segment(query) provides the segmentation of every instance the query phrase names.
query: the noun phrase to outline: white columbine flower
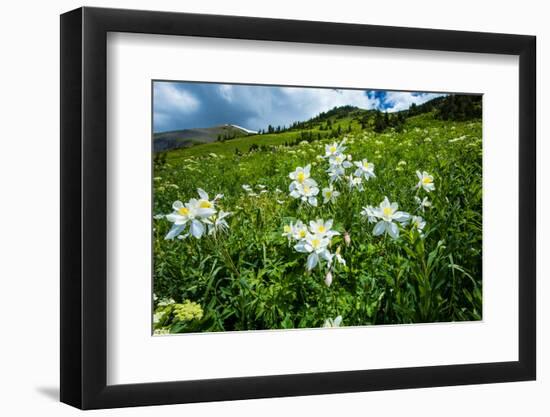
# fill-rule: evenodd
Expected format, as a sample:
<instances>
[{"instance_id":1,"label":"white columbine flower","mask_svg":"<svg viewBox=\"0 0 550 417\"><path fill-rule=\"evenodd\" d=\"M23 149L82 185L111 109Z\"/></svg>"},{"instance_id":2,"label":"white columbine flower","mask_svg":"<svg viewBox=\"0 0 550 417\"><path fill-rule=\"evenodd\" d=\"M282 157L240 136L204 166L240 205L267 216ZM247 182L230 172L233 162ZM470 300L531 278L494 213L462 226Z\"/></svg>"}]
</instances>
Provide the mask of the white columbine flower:
<instances>
[{"instance_id":1,"label":"white columbine flower","mask_svg":"<svg viewBox=\"0 0 550 417\"><path fill-rule=\"evenodd\" d=\"M324 236L308 233L306 238L301 241L294 247L297 252L305 253L309 253L306 264L307 270L311 270L318 264L320 259L325 259L328 263L332 262L332 256L327 248L330 242L330 238Z\"/></svg>"},{"instance_id":2,"label":"white columbine flower","mask_svg":"<svg viewBox=\"0 0 550 417\"><path fill-rule=\"evenodd\" d=\"M422 234L422 232L426 224L426 221L420 216L412 216L411 219L411 225L415 228Z\"/></svg>"},{"instance_id":3,"label":"white columbine flower","mask_svg":"<svg viewBox=\"0 0 550 417\"><path fill-rule=\"evenodd\" d=\"M426 192L430 192L434 190L435 190L434 179L433 181L433 176L424 171L421 173L420 171L416 171L416 174L419 180L418 184L417 184L416 188L423 188Z\"/></svg>"},{"instance_id":4,"label":"white columbine flower","mask_svg":"<svg viewBox=\"0 0 550 417\"><path fill-rule=\"evenodd\" d=\"M331 229L333 224L333 220L331 219L327 220L326 222L322 219L318 219L315 221L310 221L309 225L309 229L311 234L318 235L322 237L326 237L330 239L334 236L339 235L340 233Z\"/></svg>"},{"instance_id":5,"label":"white columbine flower","mask_svg":"<svg viewBox=\"0 0 550 417\"><path fill-rule=\"evenodd\" d=\"M351 175L347 177L349 189L352 190L355 188L359 191L364 191L362 180L362 178Z\"/></svg>"},{"instance_id":6,"label":"white columbine flower","mask_svg":"<svg viewBox=\"0 0 550 417\"><path fill-rule=\"evenodd\" d=\"M197 214L196 211L195 206L188 203L184 204L178 200L173 203L172 207L174 211L166 216L167 221L174 223L170 230L165 237L165 240L171 240L178 236L185 230L188 222L199 224L194 226L194 231L198 230L202 227L203 229L201 235L204 231L204 227L200 221L196 219Z\"/></svg>"},{"instance_id":7,"label":"white columbine flower","mask_svg":"<svg viewBox=\"0 0 550 417\"><path fill-rule=\"evenodd\" d=\"M190 222L189 233L196 238L201 238L205 231L205 227L203 223L207 218L216 215L215 202L224 196L220 194L216 195L215 199L210 201L208 194L203 190L199 188L198 191L200 199L191 199L185 204L178 200L174 202L172 207L174 211L165 217L174 224L164 239L170 240L180 235L185 229L187 224Z\"/></svg>"},{"instance_id":8,"label":"white columbine flower","mask_svg":"<svg viewBox=\"0 0 550 417\"><path fill-rule=\"evenodd\" d=\"M253 190L251 186L247 184L243 184L242 187L247 193L249 193L253 192Z\"/></svg>"},{"instance_id":9,"label":"white columbine flower","mask_svg":"<svg viewBox=\"0 0 550 417\"><path fill-rule=\"evenodd\" d=\"M339 153L329 157L329 165L332 166L340 166L344 168L348 168L354 165L350 162L351 160L351 155L345 155Z\"/></svg>"},{"instance_id":10,"label":"white columbine flower","mask_svg":"<svg viewBox=\"0 0 550 417\"><path fill-rule=\"evenodd\" d=\"M213 234L219 232L224 232L228 230L229 226L225 218L231 215L232 213L221 210L217 214L217 215L203 221L208 225L208 234Z\"/></svg>"},{"instance_id":11,"label":"white columbine flower","mask_svg":"<svg viewBox=\"0 0 550 417\"><path fill-rule=\"evenodd\" d=\"M291 223L289 225L285 225L283 229L283 236L287 237L289 240L294 239L298 241L303 239L307 236L308 232L307 226L301 221L299 219L295 224Z\"/></svg>"},{"instance_id":12,"label":"white columbine flower","mask_svg":"<svg viewBox=\"0 0 550 417\"><path fill-rule=\"evenodd\" d=\"M330 165L329 170L328 168L326 172L328 173L330 181L333 182L337 181L341 178L345 176L345 169L343 166L339 165Z\"/></svg>"},{"instance_id":13,"label":"white columbine flower","mask_svg":"<svg viewBox=\"0 0 550 417\"><path fill-rule=\"evenodd\" d=\"M394 239L399 236L399 230L397 225L394 221L401 223L404 223L409 220L410 216L409 214L401 211L397 211L398 207L398 203L391 203L386 196L378 208L375 209L376 217L380 219L373 229L373 234L377 236L387 232Z\"/></svg>"},{"instance_id":14,"label":"white columbine flower","mask_svg":"<svg viewBox=\"0 0 550 417\"><path fill-rule=\"evenodd\" d=\"M340 142L339 144L335 142L329 145L325 145L325 157L331 157L341 153L347 148L344 146L344 141Z\"/></svg>"},{"instance_id":15,"label":"white columbine flower","mask_svg":"<svg viewBox=\"0 0 550 417\"><path fill-rule=\"evenodd\" d=\"M358 161L353 163L358 167L354 174L357 177L362 177L366 180L367 180L372 177L376 176L374 172L374 164L370 162L366 159L361 160L363 161Z\"/></svg>"},{"instance_id":16,"label":"white columbine flower","mask_svg":"<svg viewBox=\"0 0 550 417\"><path fill-rule=\"evenodd\" d=\"M340 327L340 326L342 322L342 316L337 316L335 319L329 318L325 320L323 327L327 328L331 328Z\"/></svg>"},{"instance_id":17,"label":"white columbine flower","mask_svg":"<svg viewBox=\"0 0 550 417\"><path fill-rule=\"evenodd\" d=\"M297 167L295 171L290 173L289 176L293 181L293 183L301 184L305 184L310 177L310 175L311 165L307 165L306 167Z\"/></svg>"},{"instance_id":18,"label":"white columbine flower","mask_svg":"<svg viewBox=\"0 0 550 417\"><path fill-rule=\"evenodd\" d=\"M199 212L199 217L208 217L214 213L210 213L211 209L215 214L215 204L219 199L223 198L223 194L217 194L211 202L207 193L202 189L198 187L197 191L199 195L200 199L198 200L197 205ZM190 202L193 200L191 198Z\"/></svg>"},{"instance_id":19,"label":"white columbine flower","mask_svg":"<svg viewBox=\"0 0 550 417\"><path fill-rule=\"evenodd\" d=\"M414 199L415 201L418 205L418 209L422 211L423 213L425 212L425 208L427 208L431 207L432 203L429 201L427 197L425 197L422 199L421 199L417 196L415 196Z\"/></svg>"},{"instance_id":20,"label":"white columbine flower","mask_svg":"<svg viewBox=\"0 0 550 417\"><path fill-rule=\"evenodd\" d=\"M375 223L377 220L376 214L376 210L374 207L370 206L365 206L360 213L362 216L367 218L369 223Z\"/></svg>"},{"instance_id":21,"label":"white columbine flower","mask_svg":"<svg viewBox=\"0 0 550 417\"><path fill-rule=\"evenodd\" d=\"M290 196L301 199L304 202L306 202L313 206L317 206L317 199L316 197L319 192L319 188L317 187L317 183L311 179L307 179L303 184L293 182L290 187Z\"/></svg>"},{"instance_id":22,"label":"white columbine flower","mask_svg":"<svg viewBox=\"0 0 550 417\"><path fill-rule=\"evenodd\" d=\"M327 187L322 189L322 195L324 200L323 203L325 204L334 202L340 194L341 193L336 190L334 190L332 184Z\"/></svg>"}]
</instances>

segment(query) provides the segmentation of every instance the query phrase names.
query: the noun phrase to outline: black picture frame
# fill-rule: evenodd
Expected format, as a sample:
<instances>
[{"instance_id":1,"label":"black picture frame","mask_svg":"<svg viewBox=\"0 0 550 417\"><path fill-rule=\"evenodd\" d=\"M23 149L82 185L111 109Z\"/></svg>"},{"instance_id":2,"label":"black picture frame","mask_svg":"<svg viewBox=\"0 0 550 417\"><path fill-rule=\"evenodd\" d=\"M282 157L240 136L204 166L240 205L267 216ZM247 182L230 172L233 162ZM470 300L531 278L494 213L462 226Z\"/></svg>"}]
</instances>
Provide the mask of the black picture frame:
<instances>
[{"instance_id":1,"label":"black picture frame","mask_svg":"<svg viewBox=\"0 0 550 417\"><path fill-rule=\"evenodd\" d=\"M536 84L536 38L531 36L304 21L83 7L61 15L61 310L61 401L82 409L89 409L321 394L534 380L536 376ZM106 41L108 32L120 32L328 44L514 55L519 56L519 272L519 361L505 362L265 376L107 386L107 273L107 180Z\"/></svg>"}]
</instances>

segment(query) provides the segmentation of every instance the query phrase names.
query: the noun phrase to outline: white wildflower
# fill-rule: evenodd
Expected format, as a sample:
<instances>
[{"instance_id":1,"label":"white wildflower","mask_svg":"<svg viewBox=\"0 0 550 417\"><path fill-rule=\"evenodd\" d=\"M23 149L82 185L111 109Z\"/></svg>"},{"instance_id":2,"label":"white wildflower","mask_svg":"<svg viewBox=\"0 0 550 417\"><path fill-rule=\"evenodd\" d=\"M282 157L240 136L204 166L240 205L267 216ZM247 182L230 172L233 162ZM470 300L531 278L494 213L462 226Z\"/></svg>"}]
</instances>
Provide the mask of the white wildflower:
<instances>
[{"instance_id":1,"label":"white wildflower","mask_svg":"<svg viewBox=\"0 0 550 417\"><path fill-rule=\"evenodd\" d=\"M421 199L417 196L414 197L415 202L418 204L418 209L422 211L424 213L426 208L430 208L432 205L432 203L427 199L429 198L425 197L422 199Z\"/></svg>"},{"instance_id":2,"label":"white wildflower","mask_svg":"<svg viewBox=\"0 0 550 417\"><path fill-rule=\"evenodd\" d=\"M375 216L380 219L373 229L373 234L376 236L386 233L395 239L399 236L399 230L398 225L393 222L404 223L408 221L410 216L407 212L397 211L398 207L398 203L391 203L386 196L378 208L375 209Z\"/></svg>"},{"instance_id":3,"label":"white wildflower","mask_svg":"<svg viewBox=\"0 0 550 417\"><path fill-rule=\"evenodd\" d=\"M377 222L377 220L376 209L372 206L365 206L360 213L363 217L366 217L369 223L373 223Z\"/></svg>"},{"instance_id":4,"label":"white wildflower","mask_svg":"<svg viewBox=\"0 0 550 417\"><path fill-rule=\"evenodd\" d=\"M358 161L353 163L357 166L357 169L354 174L357 177L361 177L365 179L365 180L369 180L371 178L376 176L374 172L374 164L370 162L369 163L367 159L363 159L362 161Z\"/></svg>"},{"instance_id":5,"label":"white wildflower","mask_svg":"<svg viewBox=\"0 0 550 417\"><path fill-rule=\"evenodd\" d=\"M309 253L306 264L307 270L312 270L319 262L321 258L328 262L332 262L332 256L327 248L330 242L330 238L315 234L308 233L306 237L297 244L294 247L297 252L305 253Z\"/></svg>"},{"instance_id":6,"label":"white wildflower","mask_svg":"<svg viewBox=\"0 0 550 417\"><path fill-rule=\"evenodd\" d=\"M334 202L340 194L340 192L339 192L333 188L332 184L331 184L327 187L322 189L323 203L325 204Z\"/></svg>"},{"instance_id":7,"label":"white wildflower","mask_svg":"<svg viewBox=\"0 0 550 417\"><path fill-rule=\"evenodd\" d=\"M423 188L426 192L430 192L434 190L435 190L435 188L433 176L424 171L421 173L420 171L416 171L416 174L419 180L418 184L417 184L416 188Z\"/></svg>"},{"instance_id":8,"label":"white wildflower","mask_svg":"<svg viewBox=\"0 0 550 417\"><path fill-rule=\"evenodd\" d=\"M323 327L326 328L333 328L340 327L342 322L342 316L337 316L335 319L329 318L325 320Z\"/></svg>"}]
</instances>

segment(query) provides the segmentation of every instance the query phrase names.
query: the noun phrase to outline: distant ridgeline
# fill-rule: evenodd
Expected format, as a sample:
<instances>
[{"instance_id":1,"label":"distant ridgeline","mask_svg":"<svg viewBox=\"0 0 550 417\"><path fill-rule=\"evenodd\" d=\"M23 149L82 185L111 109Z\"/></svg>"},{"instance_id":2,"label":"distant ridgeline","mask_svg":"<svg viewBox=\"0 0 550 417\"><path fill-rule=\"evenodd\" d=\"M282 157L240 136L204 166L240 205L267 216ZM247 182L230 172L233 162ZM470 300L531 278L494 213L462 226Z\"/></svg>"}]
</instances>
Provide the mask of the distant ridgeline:
<instances>
[{"instance_id":1,"label":"distant ridgeline","mask_svg":"<svg viewBox=\"0 0 550 417\"><path fill-rule=\"evenodd\" d=\"M349 105L337 107L322 113L306 121L295 122L288 126L270 126L257 132L235 125L228 124L206 128L197 128L155 133L153 137L154 153L163 153L174 149L185 148L200 144L229 141L249 136L253 136L261 139L250 144L256 149L262 146L262 142L269 144L269 139L282 134L286 137L283 144L292 145L302 141L310 141L323 138L332 137L336 138L346 133L350 133L355 130L371 129L378 133L391 129L398 131L402 130L408 118L431 112L434 118L441 120L463 121L482 118L482 95L456 95L452 94L436 98L420 105L412 104L409 109L397 112L389 113L376 110L366 110Z\"/></svg>"},{"instance_id":2,"label":"distant ridgeline","mask_svg":"<svg viewBox=\"0 0 550 417\"><path fill-rule=\"evenodd\" d=\"M250 135L257 134L257 132L246 129L239 126L226 124L207 128L197 128L155 133L153 137L154 152L162 152L174 149L193 146L194 145L228 140Z\"/></svg>"}]
</instances>

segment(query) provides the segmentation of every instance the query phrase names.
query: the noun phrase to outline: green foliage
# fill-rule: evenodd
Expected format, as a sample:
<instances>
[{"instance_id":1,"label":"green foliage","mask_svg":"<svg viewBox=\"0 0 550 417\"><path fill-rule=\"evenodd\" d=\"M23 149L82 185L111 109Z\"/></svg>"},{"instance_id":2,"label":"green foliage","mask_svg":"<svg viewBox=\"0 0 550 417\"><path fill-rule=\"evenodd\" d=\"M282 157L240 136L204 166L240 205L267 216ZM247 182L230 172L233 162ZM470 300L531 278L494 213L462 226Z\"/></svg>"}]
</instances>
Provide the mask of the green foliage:
<instances>
[{"instance_id":1,"label":"green foliage","mask_svg":"<svg viewBox=\"0 0 550 417\"><path fill-rule=\"evenodd\" d=\"M481 103L482 97L478 95L450 95L440 105L437 112L437 117L443 120L454 120L463 121L482 117Z\"/></svg>"},{"instance_id":2,"label":"green foliage","mask_svg":"<svg viewBox=\"0 0 550 417\"><path fill-rule=\"evenodd\" d=\"M481 122L442 121L427 113L399 120L400 128L390 127L377 134L370 129L371 120L348 114L323 115L314 125L301 130L295 126L284 132L251 136L169 152L164 163L154 163L154 214L170 214L173 201L195 198L198 186L211 194L224 193L220 206L231 213L228 233L181 240L163 240L171 225L164 217L154 219L154 291L159 300L174 299L173 304L155 303L157 333L320 327L327 319L341 315L345 326L479 320L482 316L482 157ZM335 184L342 194L334 203L316 207L304 206L288 195L289 173L299 166L312 165L311 174L321 188L328 186L326 161L316 158L324 153L324 145L334 142L329 133L338 126L347 134L347 151L356 161L366 158L375 164L376 177L366 182L364 192L351 191L343 184ZM324 284L326 270L318 268L306 273L305 259L282 234L284 225L299 218L304 221L334 218L334 227L342 234L333 239L333 251L339 246L346 265L334 271L332 286ZM359 214L363 206L379 204L385 196L399 204L399 209L421 216L427 221L423 233L409 226L401 227L399 239L394 240L387 236L373 236L373 227ZM417 169L433 174L436 190L430 193L415 189ZM414 198L428 196L433 205L422 212ZM243 191L242 184L251 185L253 192Z\"/></svg>"}]
</instances>

